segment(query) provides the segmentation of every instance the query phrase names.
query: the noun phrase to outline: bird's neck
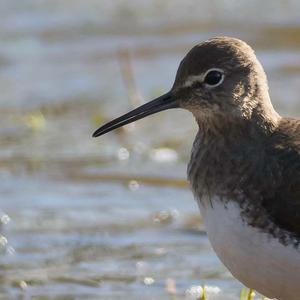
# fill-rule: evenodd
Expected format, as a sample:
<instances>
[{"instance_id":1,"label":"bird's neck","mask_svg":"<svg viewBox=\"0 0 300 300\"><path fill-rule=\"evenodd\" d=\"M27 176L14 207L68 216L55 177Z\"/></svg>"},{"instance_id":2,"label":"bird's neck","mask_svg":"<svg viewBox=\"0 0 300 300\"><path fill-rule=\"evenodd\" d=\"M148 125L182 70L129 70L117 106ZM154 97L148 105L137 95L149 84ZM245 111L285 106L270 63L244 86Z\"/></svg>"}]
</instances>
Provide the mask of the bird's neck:
<instances>
[{"instance_id":1,"label":"bird's neck","mask_svg":"<svg viewBox=\"0 0 300 300\"><path fill-rule=\"evenodd\" d=\"M263 131L267 134L273 132L277 127L282 117L277 113L272 104L268 91L268 86L266 81L264 84L259 85L255 85L252 92L248 96L248 101L243 101L247 103L248 109L244 116L248 120L254 124L255 124L258 130Z\"/></svg>"},{"instance_id":2,"label":"bird's neck","mask_svg":"<svg viewBox=\"0 0 300 300\"><path fill-rule=\"evenodd\" d=\"M198 136L204 143L212 143L216 144L229 143L235 143L236 140L249 142L254 141L258 138L260 139L269 135L277 128L280 117L274 109L274 114L265 114L263 109L261 107L257 107L252 113L252 115L248 117L233 116L220 113L208 114L203 114L198 118L196 115L196 120L199 129Z\"/></svg>"},{"instance_id":3,"label":"bird's neck","mask_svg":"<svg viewBox=\"0 0 300 300\"><path fill-rule=\"evenodd\" d=\"M278 125L281 118L279 114L275 110L272 104L269 94L269 88L266 75L260 63L256 60L256 62L253 67L251 75L247 78L248 82L246 90L244 89L238 89L235 91L233 96L238 104L237 110L241 117L251 122L256 124L259 130L263 129L266 133L273 132Z\"/></svg>"},{"instance_id":4,"label":"bird's neck","mask_svg":"<svg viewBox=\"0 0 300 300\"><path fill-rule=\"evenodd\" d=\"M199 134L206 140L213 140L234 139L238 138L242 140L244 138L248 139L258 137L262 135L270 135L279 125L281 117L275 110L270 99L266 85L265 90L258 86L257 86L244 97L238 100L240 103L235 110L229 111L216 110L214 111L210 110L204 111L198 110L193 112L195 118L199 128Z\"/></svg>"}]
</instances>

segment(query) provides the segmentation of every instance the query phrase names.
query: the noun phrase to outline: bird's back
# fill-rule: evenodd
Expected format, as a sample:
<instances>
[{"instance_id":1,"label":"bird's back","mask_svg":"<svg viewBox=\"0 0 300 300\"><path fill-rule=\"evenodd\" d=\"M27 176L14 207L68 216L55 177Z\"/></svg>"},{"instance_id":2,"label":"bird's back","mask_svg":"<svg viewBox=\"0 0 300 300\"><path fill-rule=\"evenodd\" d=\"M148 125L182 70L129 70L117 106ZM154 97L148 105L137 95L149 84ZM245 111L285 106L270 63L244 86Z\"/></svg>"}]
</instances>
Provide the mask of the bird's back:
<instances>
[{"instance_id":1,"label":"bird's back","mask_svg":"<svg viewBox=\"0 0 300 300\"><path fill-rule=\"evenodd\" d=\"M267 141L266 150L266 156L272 158L269 163L270 167L270 175L272 179L269 183L270 186L273 190L271 199L267 197L262 201L262 205L269 214L271 219L281 228L285 230L290 234L286 235L294 239L294 243L298 246L300 243L300 120L287 118L282 118L282 119L277 129L270 137ZM288 242L283 239L282 242Z\"/></svg>"}]
</instances>

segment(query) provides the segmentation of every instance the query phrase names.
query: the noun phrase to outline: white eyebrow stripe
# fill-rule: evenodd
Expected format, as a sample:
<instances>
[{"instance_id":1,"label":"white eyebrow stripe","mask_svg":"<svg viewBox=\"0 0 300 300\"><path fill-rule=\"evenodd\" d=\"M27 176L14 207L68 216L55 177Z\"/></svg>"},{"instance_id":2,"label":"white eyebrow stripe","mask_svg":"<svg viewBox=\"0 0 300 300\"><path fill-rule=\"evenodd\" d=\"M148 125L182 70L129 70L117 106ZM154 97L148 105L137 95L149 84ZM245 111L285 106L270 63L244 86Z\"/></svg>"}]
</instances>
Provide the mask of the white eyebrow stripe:
<instances>
[{"instance_id":1,"label":"white eyebrow stripe","mask_svg":"<svg viewBox=\"0 0 300 300\"><path fill-rule=\"evenodd\" d=\"M192 86L195 82L202 82L203 80L203 76L204 78L203 74L199 74L201 75L193 75L189 76L182 86L183 87L188 87Z\"/></svg>"},{"instance_id":2,"label":"white eyebrow stripe","mask_svg":"<svg viewBox=\"0 0 300 300\"><path fill-rule=\"evenodd\" d=\"M204 73L199 74L201 75L193 75L189 76L182 86L182 88L190 87L196 82L204 82L206 76L209 72L213 71L217 71L221 73L223 75L221 79L217 84L213 85L207 85L208 88L213 88L223 83L225 75L223 70L219 68L210 68Z\"/></svg>"}]
</instances>

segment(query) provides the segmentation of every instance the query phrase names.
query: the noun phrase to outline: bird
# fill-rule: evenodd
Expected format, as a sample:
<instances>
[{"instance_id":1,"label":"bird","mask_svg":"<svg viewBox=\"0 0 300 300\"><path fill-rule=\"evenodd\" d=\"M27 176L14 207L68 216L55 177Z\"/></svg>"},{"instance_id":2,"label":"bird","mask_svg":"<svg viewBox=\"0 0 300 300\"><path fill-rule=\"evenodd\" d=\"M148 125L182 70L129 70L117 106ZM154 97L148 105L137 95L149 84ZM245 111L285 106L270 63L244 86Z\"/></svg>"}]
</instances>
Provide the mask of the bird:
<instances>
[{"instance_id":1,"label":"bird","mask_svg":"<svg viewBox=\"0 0 300 300\"><path fill-rule=\"evenodd\" d=\"M245 41L232 37L221 36L209 39L194 46L181 61L172 88L163 95L102 126L94 132L93 137L102 135L114 129L150 115L167 109L180 108L190 111L198 125L198 130L192 148L190 160L187 167L188 181L200 209L211 245L217 255L233 276L246 286L253 289L267 297L282 300L295 300L300 299L300 120L281 116L276 111L271 102L266 74L254 51ZM174 124L180 127L180 119Z\"/></svg>"}]
</instances>

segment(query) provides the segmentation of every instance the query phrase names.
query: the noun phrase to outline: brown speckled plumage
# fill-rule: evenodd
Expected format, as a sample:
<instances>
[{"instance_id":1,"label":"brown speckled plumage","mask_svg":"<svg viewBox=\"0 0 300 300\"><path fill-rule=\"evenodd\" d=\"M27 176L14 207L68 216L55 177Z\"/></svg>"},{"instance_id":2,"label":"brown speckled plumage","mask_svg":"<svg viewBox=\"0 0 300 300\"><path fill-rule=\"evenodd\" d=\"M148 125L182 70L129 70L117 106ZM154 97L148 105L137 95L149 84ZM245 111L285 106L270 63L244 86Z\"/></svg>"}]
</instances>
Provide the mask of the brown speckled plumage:
<instances>
[{"instance_id":1,"label":"brown speckled plumage","mask_svg":"<svg viewBox=\"0 0 300 300\"><path fill-rule=\"evenodd\" d=\"M220 127L220 137L217 132L211 133L200 129L194 144L191 159L188 168L189 179L196 197L200 200L207 195L212 199L216 196L225 201L237 201L242 208L244 221L251 225L262 229L278 239L284 244L291 242L298 247L300 242L300 144L296 134L300 135L300 121L283 118L276 129L270 133L266 133L252 124L230 124L236 129L231 129L229 124ZM212 202L206 205L214 206ZM260 133L255 135L256 129Z\"/></svg>"}]
</instances>

